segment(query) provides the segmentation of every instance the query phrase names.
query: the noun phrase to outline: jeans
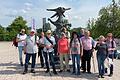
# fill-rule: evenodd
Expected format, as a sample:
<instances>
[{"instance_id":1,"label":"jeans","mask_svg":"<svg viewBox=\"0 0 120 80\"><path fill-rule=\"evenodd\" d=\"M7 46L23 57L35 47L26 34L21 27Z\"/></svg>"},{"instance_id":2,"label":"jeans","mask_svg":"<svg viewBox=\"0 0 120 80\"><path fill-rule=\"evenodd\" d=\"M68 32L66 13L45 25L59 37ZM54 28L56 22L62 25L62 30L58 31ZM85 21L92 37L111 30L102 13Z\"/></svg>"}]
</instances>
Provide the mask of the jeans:
<instances>
[{"instance_id":1,"label":"jeans","mask_svg":"<svg viewBox=\"0 0 120 80\"><path fill-rule=\"evenodd\" d=\"M25 69L27 72L28 68L28 64L31 57L32 55L32 60L31 69L34 69L35 68L36 58L36 53L31 54L27 53L26 52L25 64Z\"/></svg>"},{"instance_id":2,"label":"jeans","mask_svg":"<svg viewBox=\"0 0 120 80\"><path fill-rule=\"evenodd\" d=\"M53 53L54 52L47 52L49 53L45 52L44 51L45 62L47 70L48 71L50 71L50 65L52 65L53 71L54 73L56 71L55 66L54 58ZM49 59L49 60L48 61L48 59Z\"/></svg>"},{"instance_id":3,"label":"jeans","mask_svg":"<svg viewBox=\"0 0 120 80\"><path fill-rule=\"evenodd\" d=\"M97 55L98 68L99 74L100 75L104 75L105 67L104 66L104 62L106 58L106 55Z\"/></svg>"},{"instance_id":4,"label":"jeans","mask_svg":"<svg viewBox=\"0 0 120 80\"><path fill-rule=\"evenodd\" d=\"M18 46L19 56L19 60L21 64L23 62L22 58L22 54L23 48L25 46Z\"/></svg>"},{"instance_id":5,"label":"jeans","mask_svg":"<svg viewBox=\"0 0 120 80\"><path fill-rule=\"evenodd\" d=\"M80 54L72 54L72 58L73 68L73 73L75 73L76 71L76 64L77 62L77 73L80 73ZM76 61L75 60L76 58Z\"/></svg>"}]
</instances>

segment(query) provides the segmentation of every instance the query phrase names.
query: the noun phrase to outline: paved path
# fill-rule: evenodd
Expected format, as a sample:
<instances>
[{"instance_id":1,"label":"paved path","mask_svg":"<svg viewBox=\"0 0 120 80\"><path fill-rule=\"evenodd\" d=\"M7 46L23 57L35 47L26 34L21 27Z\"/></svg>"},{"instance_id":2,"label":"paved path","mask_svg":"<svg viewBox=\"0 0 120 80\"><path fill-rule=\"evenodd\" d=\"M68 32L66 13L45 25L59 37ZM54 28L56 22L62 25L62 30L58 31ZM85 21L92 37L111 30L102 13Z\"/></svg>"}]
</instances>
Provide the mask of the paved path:
<instances>
[{"instance_id":1,"label":"paved path","mask_svg":"<svg viewBox=\"0 0 120 80\"><path fill-rule=\"evenodd\" d=\"M65 72L61 73L63 74L53 75L53 73L51 77L48 73L44 73L45 70L40 68L39 59L37 58L36 72L35 74L29 73L25 75L22 75L23 70L23 66L22 68L18 63L18 52L16 48L12 46L12 43L10 42L0 42L0 80L76 80L74 79L79 80L120 80L120 60L115 60L114 65L115 63L114 73L113 77L110 78L106 75L104 79L98 79L97 77L98 73L96 71L95 74L93 70L92 69L92 74L83 73L82 72L80 76L72 75L70 74L72 73ZM23 57L25 57L24 54ZM96 60L95 63L96 65ZM97 64L96 67L97 69Z\"/></svg>"}]
</instances>

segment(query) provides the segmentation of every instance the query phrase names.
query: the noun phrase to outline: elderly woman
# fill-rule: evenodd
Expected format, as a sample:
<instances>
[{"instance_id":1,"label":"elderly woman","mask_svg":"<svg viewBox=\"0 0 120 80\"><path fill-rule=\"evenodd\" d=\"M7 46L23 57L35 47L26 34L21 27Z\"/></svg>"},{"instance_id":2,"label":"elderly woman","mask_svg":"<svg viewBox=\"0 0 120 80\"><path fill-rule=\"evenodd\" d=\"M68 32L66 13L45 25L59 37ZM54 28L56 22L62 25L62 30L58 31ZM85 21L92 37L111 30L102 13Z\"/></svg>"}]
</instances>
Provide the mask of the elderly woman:
<instances>
[{"instance_id":1,"label":"elderly woman","mask_svg":"<svg viewBox=\"0 0 120 80\"><path fill-rule=\"evenodd\" d=\"M108 53L108 49L107 44L103 41L105 41L105 37L104 36L100 36L99 39L99 40L96 45L95 49L97 50L97 55L98 69L99 73L98 77L101 78L105 78L103 77L105 69L104 66L104 62Z\"/></svg>"}]
</instances>

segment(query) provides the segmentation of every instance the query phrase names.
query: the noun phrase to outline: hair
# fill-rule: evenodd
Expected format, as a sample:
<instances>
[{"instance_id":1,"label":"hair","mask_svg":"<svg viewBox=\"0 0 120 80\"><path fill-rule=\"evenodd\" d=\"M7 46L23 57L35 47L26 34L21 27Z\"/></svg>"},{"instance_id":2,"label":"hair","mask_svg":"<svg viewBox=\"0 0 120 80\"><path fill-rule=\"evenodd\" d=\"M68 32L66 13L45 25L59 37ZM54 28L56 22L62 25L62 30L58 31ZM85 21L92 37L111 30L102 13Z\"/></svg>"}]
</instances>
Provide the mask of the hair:
<instances>
[{"instance_id":1,"label":"hair","mask_svg":"<svg viewBox=\"0 0 120 80\"><path fill-rule=\"evenodd\" d=\"M102 35L100 35L99 38L99 40L103 38L104 39L106 38Z\"/></svg>"},{"instance_id":2,"label":"hair","mask_svg":"<svg viewBox=\"0 0 120 80\"><path fill-rule=\"evenodd\" d=\"M77 36L77 38L80 44L80 39L78 33L74 31L75 32L72 32L70 43L70 48L74 37L74 34L78 35Z\"/></svg>"}]
</instances>

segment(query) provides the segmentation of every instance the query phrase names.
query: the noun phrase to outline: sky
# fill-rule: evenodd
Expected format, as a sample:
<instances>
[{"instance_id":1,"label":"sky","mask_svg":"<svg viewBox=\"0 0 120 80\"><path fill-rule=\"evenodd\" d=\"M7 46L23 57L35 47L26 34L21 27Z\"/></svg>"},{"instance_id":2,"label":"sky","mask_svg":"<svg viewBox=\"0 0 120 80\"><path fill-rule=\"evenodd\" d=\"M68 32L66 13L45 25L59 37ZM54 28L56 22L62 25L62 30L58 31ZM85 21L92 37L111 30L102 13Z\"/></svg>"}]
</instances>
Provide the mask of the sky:
<instances>
[{"instance_id":1,"label":"sky","mask_svg":"<svg viewBox=\"0 0 120 80\"><path fill-rule=\"evenodd\" d=\"M35 24L36 28L41 28L43 23L42 22L42 18L46 17L47 18L51 17L54 13L54 12L47 11L46 9L49 9L54 8L52 9L59 7L71 8L71 10L65 12L66 17L64 17L70 21L68 22L72 24L72 28L81 27L86 27L88 20L89 19L93 18L97 18L99 10L103 7L104 7L110 4L112 0L0 0L0 24L5 27L6 27L11 24L14 19L18 16L23 16L23 18L27 21L27 25L30 26L32 25L32 21L33 17L35 20ZM51 25L54 30L55 26L51 24ZM57 19L51 19L54 21Z\"/></svg>"}]
</instances>

